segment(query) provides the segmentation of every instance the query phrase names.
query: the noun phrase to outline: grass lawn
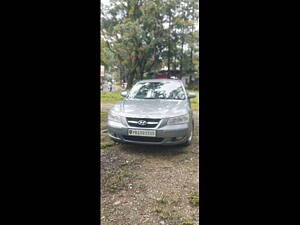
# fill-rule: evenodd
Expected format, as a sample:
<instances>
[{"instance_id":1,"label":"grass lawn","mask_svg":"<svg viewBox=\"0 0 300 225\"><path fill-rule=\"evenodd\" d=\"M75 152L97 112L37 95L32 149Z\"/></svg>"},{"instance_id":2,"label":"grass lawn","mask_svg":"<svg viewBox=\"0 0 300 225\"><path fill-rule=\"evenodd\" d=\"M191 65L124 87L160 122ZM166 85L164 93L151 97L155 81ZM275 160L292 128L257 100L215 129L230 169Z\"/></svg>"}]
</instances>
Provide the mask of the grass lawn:
<instances>
[{"instance_id":1,"label":"grass lawn","mask_svg":"<svg viewBox=\"0 0 300 225\"><path fill-rule=\"evenodd\" d=\"M101 126L101 130L107 129L107 122L108 112L101 112L101 124L100 122Z\"/></svg>"},{"instance_id":2,"label":"grass lawn","mask_svg":"<svg viewBox=\"0 0 300 225\"><path fill-rule=\"evenodd\" d=\"M113 104L117 102L122 100L124 98L120 95L121 91L116 91L114 92L101 92L101 103L111 103Z\"/></svg>"},{"instance_id":3,"label":"grass lawn","mask_svg":"<svg viewBox=\"0 0 300 225\"><path fill-rule=\"evenodd\" d=\"M101 135L101 149L106 149L104 148L110 147L115 145L114 141L111 140L110 137L109 137L106 135Z\"/></svg>"},{"instance_id":4,"label":"grass lawn","mask_svg":"<svg viewBox=\"0 0 300 225\"><path fill-rule=\"evenodd\" d=\"M194 93L196 94L196 98L192 98L191 101L191 103L193 111L198 111L199 109L199 91L188 90L188 92Z\"/></svg>"}]
</instances>

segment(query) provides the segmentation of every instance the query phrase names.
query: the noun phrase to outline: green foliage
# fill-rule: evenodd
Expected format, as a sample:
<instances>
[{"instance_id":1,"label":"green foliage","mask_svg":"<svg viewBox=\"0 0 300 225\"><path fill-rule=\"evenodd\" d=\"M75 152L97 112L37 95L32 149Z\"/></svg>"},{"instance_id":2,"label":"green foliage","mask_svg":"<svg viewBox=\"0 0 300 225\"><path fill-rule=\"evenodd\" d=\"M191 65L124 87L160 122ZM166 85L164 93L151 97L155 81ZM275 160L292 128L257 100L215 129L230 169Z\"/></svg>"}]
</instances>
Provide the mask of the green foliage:
<instances>
[{"instance_id":1,"label":"green foliage","mask_svg":"<svg viewBox=\"0 0 300 225\"><path fill-rule=\"evenodd\" d=\"M104 136L105 135L101 135L101 140L100 144L101 142L101 147L99 148L104 149L110 147L116 144L106 135Z\"/></svg>"},{"instance_id":2,"label":"green foliage","mask_svg":"<svg viewBox=\"0 0 300 225\"><path fill-rule=\"evenodd\" d=\"M110 141L101 141L101 147L99 148L104 149L110 147L114 145L114 142Z\"/></svg>"},{"instance_id":3,"label":"green foliage","mask_svg":"<svg viewBox=\"0 0 300 225\"><path fill-rule=\"evenodd\" d=\"M105 41L102 39L101 38L100 48L101 46L100 50L101 49L100 55L101 59L101 64L106 65L104 66L108 66L109 64L108 58L107 58L105 54L107 50L106 49L105 45L106 45Z\"/></svg>"},{"instance_id":4,"label":"green foliage","mask_svg":"<svg viewBox=\"0 0 300 225\"><path fill-rule=\"evenodd\" d=\"M191 221L186 219L186 220L181 223L181 225L193 225L195 224Z\"/></svg>"},{"instance_id":5,"label":"green foliage","mask_svg":"<svg viewBox=\"0 0 300 225\"><path fill-rule=\"evenodd\" d=\"M197 192L193 192L189 197L189 201L192 205L197 206L199 205L199 193Z\"/></svg>"},{"instance_id":6,"label":"green foliage","mask_svg":"<svg viewBox=\"0 0 300 225\"><path fill-rule=\"evenodd\" d=\"M143 1L129 0L112 0L111 6L103 9L101 20L101 33L105 40L104 49L105 54L101 58L101 62L110 67L117 67L119 71L127 76L129 88L132 84L134 79L142 79L144 73L159 70L164 66L168 65L172 68L180 68L182 72L198 69L195 62L198 50L198 37L195 31L195 23L198 19L198 1L194 0L147 0Z\"/></svg>"},{"instance_id":7,"label":"green foliage","mask_svg":"<svg viewBox=\"0 0 300 225\"><path fill-rule=\"evenodd\" d=\"M101 112L101 122L105 122L107 120L108 112Z\"/></svg>"}]
</instances>

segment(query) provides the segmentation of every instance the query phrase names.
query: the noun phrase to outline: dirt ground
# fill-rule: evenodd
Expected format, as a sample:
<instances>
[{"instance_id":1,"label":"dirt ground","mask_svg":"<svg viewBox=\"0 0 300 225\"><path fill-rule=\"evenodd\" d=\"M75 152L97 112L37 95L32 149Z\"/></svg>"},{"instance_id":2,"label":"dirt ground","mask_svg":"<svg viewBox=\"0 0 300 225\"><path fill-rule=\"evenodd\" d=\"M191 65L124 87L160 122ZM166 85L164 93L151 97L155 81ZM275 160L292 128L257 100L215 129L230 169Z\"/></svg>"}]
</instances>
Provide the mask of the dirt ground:
<instances>
[{"instance_id":1,"label":"dirt ground","mask_svg":"<svg viewBox=\"0 0 300 225\"><path fill-rule=\"evenodd\" d=\"M132 225L149 224L158 225L162 224L167 225L199 225L199 219L199 137L199 113L194 111L195 127L195 131L192 144L188 147L176 146L172 147L160 146L151 146L120 144L101 148L101 224L106 225ZM101 111L107 111L112 105L101 105ZM102 140L109 137L101 137ZM102 136L107 134L101 133Z\"/></svg>"}]
</instances>

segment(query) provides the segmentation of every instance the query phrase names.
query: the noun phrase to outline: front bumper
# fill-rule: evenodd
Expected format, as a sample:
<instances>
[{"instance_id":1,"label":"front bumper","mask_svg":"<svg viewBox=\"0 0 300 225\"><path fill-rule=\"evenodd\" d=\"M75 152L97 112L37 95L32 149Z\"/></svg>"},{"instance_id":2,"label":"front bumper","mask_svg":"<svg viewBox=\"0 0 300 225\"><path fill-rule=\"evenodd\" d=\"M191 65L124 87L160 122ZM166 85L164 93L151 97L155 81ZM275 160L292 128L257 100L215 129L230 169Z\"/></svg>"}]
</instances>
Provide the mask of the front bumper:
<instances>
[{"instance_id":1,"label":"front bumper","mask_svg":"<svg viewBox=\"0 0 300 225\"><path fill-rule=\"evenodd\" d=\"M175 145L182 144L186 142L189 136L191 127L193 127L188 124L172 125L166 125L162 127L156 128L142 128L132 127L119 123L112 121L108 121L108 135L114 140L119 142L128 143L140 144L155 145ZM143 129L156 130L156 138L148 138L128 136L128 129Z\"/></svg>"}]
</instances>

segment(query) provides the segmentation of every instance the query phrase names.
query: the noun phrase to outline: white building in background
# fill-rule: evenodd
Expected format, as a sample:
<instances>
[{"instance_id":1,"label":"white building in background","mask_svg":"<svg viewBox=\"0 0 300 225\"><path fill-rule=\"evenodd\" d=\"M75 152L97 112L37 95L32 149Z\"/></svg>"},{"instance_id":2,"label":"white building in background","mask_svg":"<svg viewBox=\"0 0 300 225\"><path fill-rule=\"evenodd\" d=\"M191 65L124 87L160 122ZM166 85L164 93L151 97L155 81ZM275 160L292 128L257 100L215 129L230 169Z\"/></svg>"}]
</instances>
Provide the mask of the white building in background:
<instances>
[{"instance_id":1,"label":"white building in background","mask_svg":"<svg viewBox=\"0 0 300 225\"><path fill-rule=\"evenodd\" d=\"M182 75L181 80L183 83L186 88L190 82L190 76L183 76Z\"/></svg>"},{"instance_id":2,"label":"white building in background","mask_svg":"<svg viewBox=\"0 0 300 225\"><path fill-rule=\"evenodd\" d=\"M102 83L104 77L104 73L105 67L101 65L100 74L100 82Z\"/></svg>"},{"instance_id":3,"label":"white building in background","mask_svg":"<svg viewBox=\"0 0 300 225\"><path fill-rule=\"evenodd\" d=\"M101 71L100 76L103 77L104 77L104 68L105 70L104 66L101 65L101 69L100 73Z\"/></svg>"}]
</instances>

